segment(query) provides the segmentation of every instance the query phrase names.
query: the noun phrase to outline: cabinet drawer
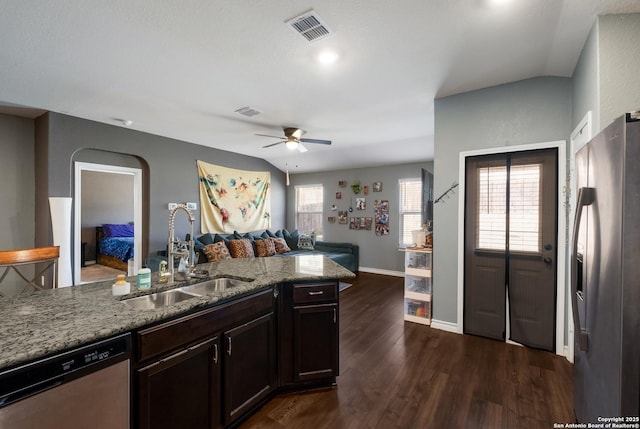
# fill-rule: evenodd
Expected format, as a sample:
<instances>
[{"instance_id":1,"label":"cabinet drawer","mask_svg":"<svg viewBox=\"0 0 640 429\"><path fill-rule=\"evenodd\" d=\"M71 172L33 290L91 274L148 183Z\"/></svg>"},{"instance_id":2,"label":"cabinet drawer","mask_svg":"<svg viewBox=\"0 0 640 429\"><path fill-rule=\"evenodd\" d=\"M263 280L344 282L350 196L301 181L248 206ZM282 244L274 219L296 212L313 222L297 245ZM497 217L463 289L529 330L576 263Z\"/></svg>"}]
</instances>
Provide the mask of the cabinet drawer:
<instances>
[{"instance_id":1,"label":"cabinet drawer","mask_svg":"<svg viewBox=\"0 0 640 429\"><path fill-rule=\"evenodd\" d=\"M269 288L249 296L232 301L171 321L138 331L135 337L138 362L142 362L178 349L222 330L238 324L257 316L273 311L273 289Z\"/></svg>"},{"instance_id":2,"label":"cabinet drawer","mask_svg":"<svg viewBox=\"0 0 640 429\"><path fill-rule=\"evenodd\" d=\"M294 304L307 303L313 303L331 301L337 301L338 287L337 282L325 282L323 283L295 284L293 286L293 300Z\"/></svg>"}]
</instances>

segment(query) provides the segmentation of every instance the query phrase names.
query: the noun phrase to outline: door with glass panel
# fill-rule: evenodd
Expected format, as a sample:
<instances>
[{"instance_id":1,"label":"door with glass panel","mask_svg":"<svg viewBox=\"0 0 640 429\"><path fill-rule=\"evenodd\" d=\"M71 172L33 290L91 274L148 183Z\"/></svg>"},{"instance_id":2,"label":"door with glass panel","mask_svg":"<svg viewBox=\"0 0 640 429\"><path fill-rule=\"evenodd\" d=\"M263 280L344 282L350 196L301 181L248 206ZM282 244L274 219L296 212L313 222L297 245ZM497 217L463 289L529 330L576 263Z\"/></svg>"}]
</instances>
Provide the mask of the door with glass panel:
<instances>
[{"instance_id":1,"label":"door with glass panel","mask_svg":"<svg viewBox=\"0 0 640 429\"><path fill-rule=\"evenodd\" d=\"M553 351L555 342L557 215L557 149L540 150L473 157L466 158L464 297L464 332L501 340L509 339L531 347Z\"/></svg>"}]
</instances>

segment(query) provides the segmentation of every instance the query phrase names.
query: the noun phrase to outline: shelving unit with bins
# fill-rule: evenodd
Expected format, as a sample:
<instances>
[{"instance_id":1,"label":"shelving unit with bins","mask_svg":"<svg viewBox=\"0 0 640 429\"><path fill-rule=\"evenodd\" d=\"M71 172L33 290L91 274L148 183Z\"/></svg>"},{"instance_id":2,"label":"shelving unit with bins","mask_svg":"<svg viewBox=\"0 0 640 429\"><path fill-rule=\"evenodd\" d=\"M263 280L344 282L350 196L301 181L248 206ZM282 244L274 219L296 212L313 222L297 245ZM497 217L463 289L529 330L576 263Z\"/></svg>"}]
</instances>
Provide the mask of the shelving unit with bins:
<instances>
[{"instance_id":1,"label":"shelving unit with bins","mask_svg":"<svg viewBox=\"0 0 640 429\"><path fill-rule=\"evenodd\" d=\"M432 249L422 248L405 248L405 271L404 294L404 320L427 325L431 324L432 273Z\"/></svg>"}]
</instances>

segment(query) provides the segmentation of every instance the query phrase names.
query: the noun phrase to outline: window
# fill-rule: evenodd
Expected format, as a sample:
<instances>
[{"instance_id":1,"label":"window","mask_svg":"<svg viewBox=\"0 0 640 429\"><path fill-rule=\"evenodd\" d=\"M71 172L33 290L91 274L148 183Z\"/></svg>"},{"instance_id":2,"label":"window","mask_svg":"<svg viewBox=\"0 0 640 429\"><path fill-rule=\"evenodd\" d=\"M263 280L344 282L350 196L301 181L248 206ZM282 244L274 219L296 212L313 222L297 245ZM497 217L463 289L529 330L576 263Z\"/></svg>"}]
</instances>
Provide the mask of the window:
<instances>
[{"instance_id":1,"label":"window","mask_svg":"<svg viewBox=\"0 0 640 429\"><path fill-rule=\"evenodd\" d=\"M540 206L542 175L542 164L511 165L510 178L510 215L509 244L510 250L517 251L540 252L541 204Z\"/></svg>"},{"instance_id":2,"label":"window","mask_svg":"<svg viewBox=\"0 0 640 429\"><path fill-rule=\"evenodd\" d=\"M400 217L399 215L400 247L410 246L415 244L412 235L412 231L421 229L422 225L421 201L422 195L422 183L420 178L414 178L412 179L401 179L399 182L399 195Z\"/></svg>"},{"instance_id":3,"label":"window","mask_svg":"<svg viewBox=\"0 0 640 429\"><path fill-rule=\"evenodd\" d=\"M509 190L510 194L509 209L509 246L511 251L519 251L538 252L540 239L540 202L541 164L511 165L509 175ZM482 249L505 250L506 245L507 191L507 166L498 166L496 167L483 167L478 169L479 194L478 211L478 226L477 247Z\"/></svg>"},{"instance_id":4,"label":"window","mask_svg":"<svg viewBox=\"0 0 640 429\"><path fill-rule=\"evenodd\" d=\"M506 200L507 170L506 166L498 166L494 167L483 167L478 169L479 196L478 207L478 239L477 247L483 249L504 250L506 246L506 238L505 234L506 226Z\"/></svg>"},{"instance_id":5,"label":"window","mask_svg":"<svg viewBox=\"0 0 640 429\"><path fill-rule=\"evenodd\" d=\"M323 212L323 185L306 185L304 186L296 186L296 227L301 233L310 234L314 231L317 239L322 240Z\"/></svg>"}]
</instances>

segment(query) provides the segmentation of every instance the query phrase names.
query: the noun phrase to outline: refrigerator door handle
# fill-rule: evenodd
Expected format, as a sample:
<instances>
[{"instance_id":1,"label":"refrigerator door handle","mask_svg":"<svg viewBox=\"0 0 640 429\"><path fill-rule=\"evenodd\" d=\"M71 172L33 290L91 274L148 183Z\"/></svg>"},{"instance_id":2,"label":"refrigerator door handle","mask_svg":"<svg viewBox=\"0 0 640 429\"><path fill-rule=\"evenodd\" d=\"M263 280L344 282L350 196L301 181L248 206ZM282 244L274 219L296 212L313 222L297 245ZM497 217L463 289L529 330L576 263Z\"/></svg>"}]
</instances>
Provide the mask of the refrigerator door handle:
<instances>
[{"instance_id":1,"label":"refrigerator door handle","mask_svg":"<svg viewBox=\"0 0 640 429\"><path fill-rule=\"evenodd\" d=\"M583 187L578 190L576 211L573 228L573 235L571 261L571 285L572 307L573 318L575 329L578 335L578 345L581 351L588 351L588 333L586 329L583 329L580 323L580 317L578 309L578 298L584 301L582 287L578 291L578 257L577 250L578 238L581 220L584 207L591 205L595 200L595 188Z\"/></svg>"}]
</instances>

